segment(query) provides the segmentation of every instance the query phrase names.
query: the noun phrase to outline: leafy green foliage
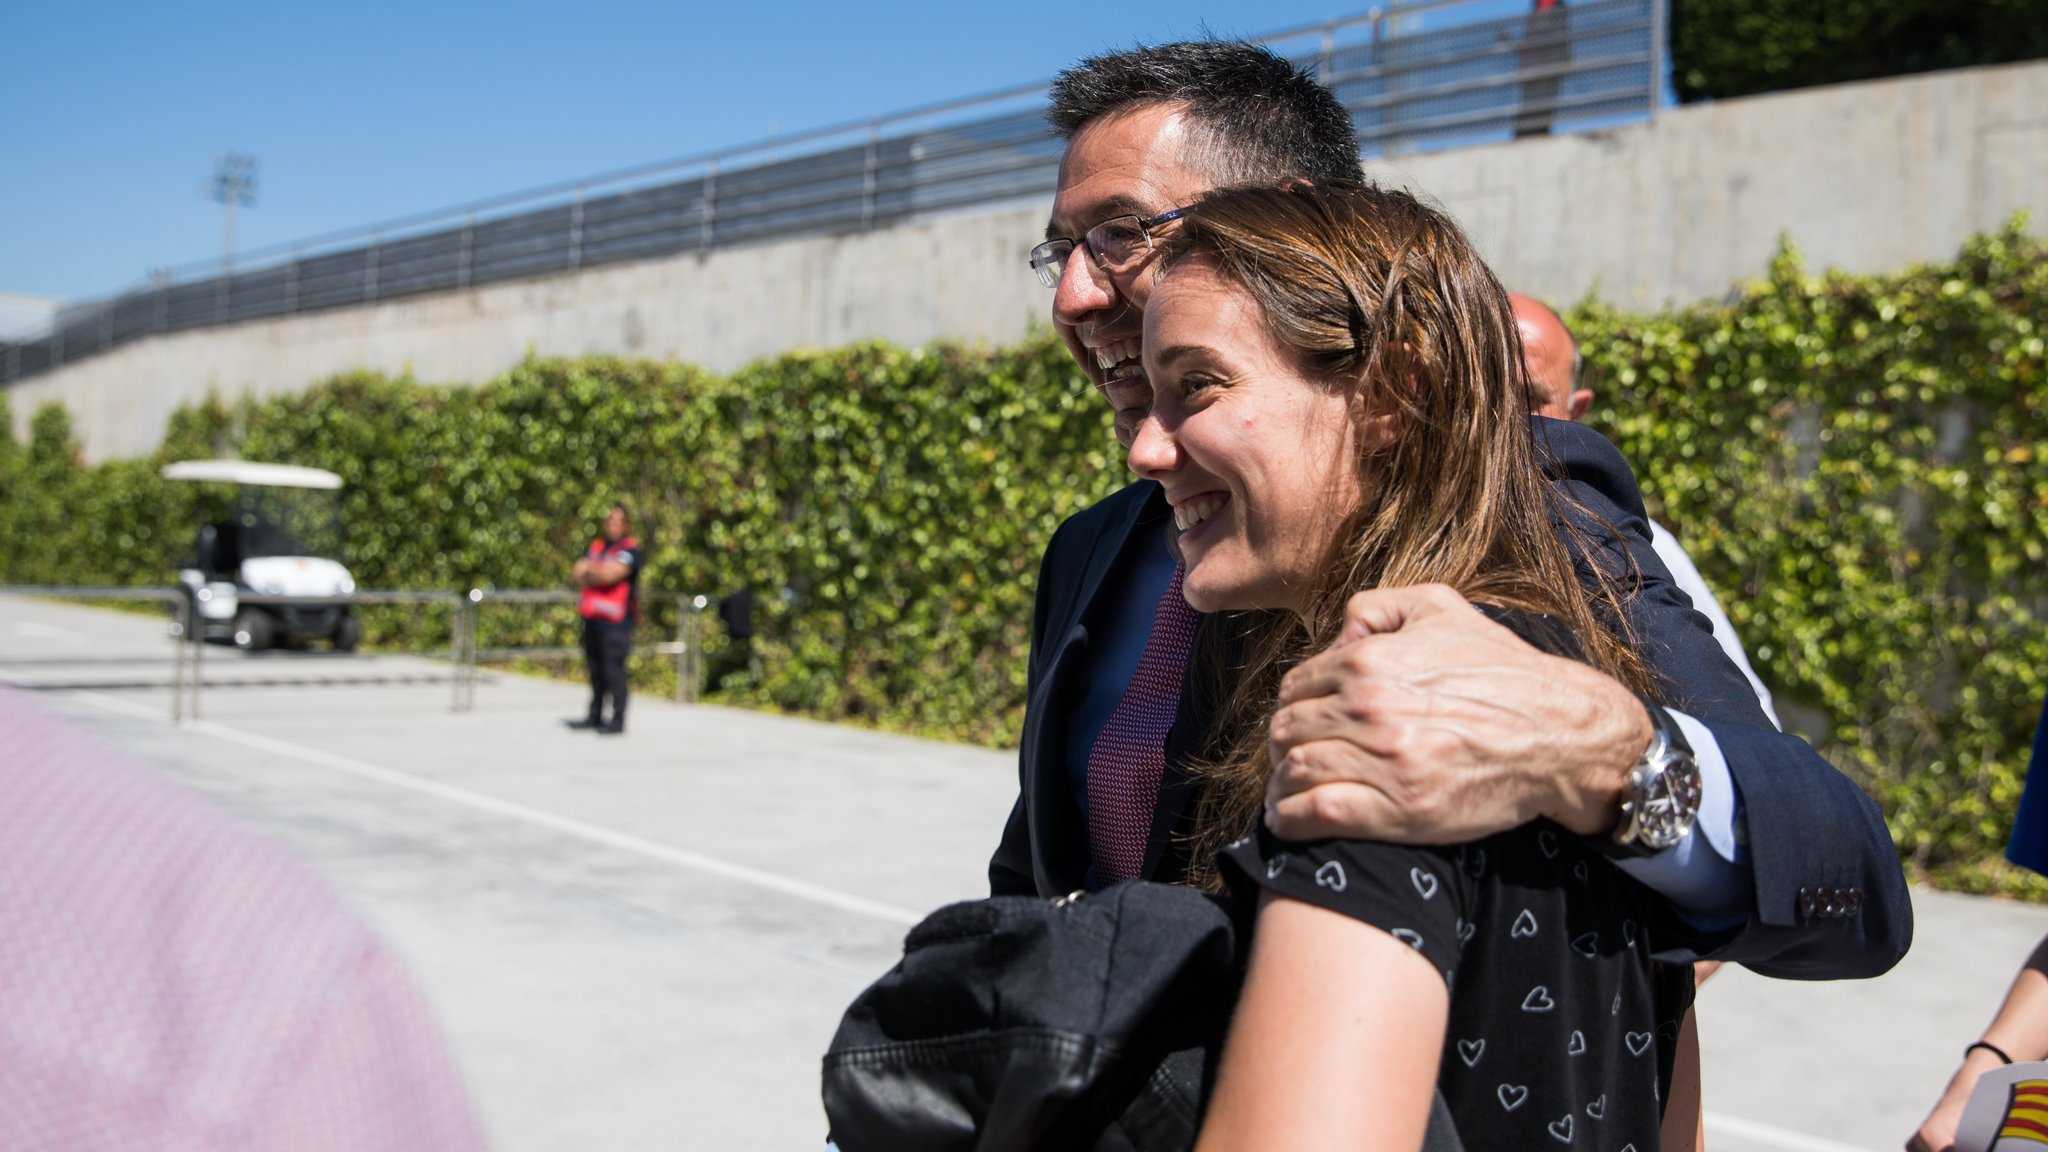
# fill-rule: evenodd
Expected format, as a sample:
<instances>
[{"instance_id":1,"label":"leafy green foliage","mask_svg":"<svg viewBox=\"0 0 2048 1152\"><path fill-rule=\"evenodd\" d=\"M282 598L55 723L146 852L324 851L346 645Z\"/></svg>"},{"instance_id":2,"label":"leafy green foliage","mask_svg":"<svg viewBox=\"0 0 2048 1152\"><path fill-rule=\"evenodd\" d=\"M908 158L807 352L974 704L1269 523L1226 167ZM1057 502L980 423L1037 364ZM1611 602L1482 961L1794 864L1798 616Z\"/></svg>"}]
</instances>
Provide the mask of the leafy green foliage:
<instances>
[{"instance_id":1,"label":"leafy green foliage","mask_svg":"<svg viewBox=\"0 0 2048 1152\"><path fill-rule=\"evenodd\" d=\"M2032 728L2048 683L2048 594L2038 577L2048 546L2048 247L2013 225L1970 242L1955 262L1881 277L1808 276L1789 245L1736 303L1634 318L1588 302L1572 317L1597 388L1596 420L1638 466L1652 511L1675 529L1728 611L1762 675L1803 732L1882 802L1899 846L1917 869L1973 888L1991 885L2025 771Z\"/></svg>"},{"instance_id":2,"label":"leafy green foliage","mask_svg":"<svg viewBox=\"0 0 2048 1152\"><path fill-rule=\"evenodd\" d=\"M912 352L879 344L786 355L721 379L686 366L602 358L528 362L480 388L442 388L358 373L300 395L228 407L214 400L178 412L154 458L83 469L63 410L39 410L27 445L0 436L0 580L164 583L214 492L155 479L163 461L224 452L340 472L351 565L364 588L565 587L567 569L615 498L627 503L649 554L644 587L718 596L746 587L758 596L758 670L725 679L722 700L994 744L1017 738L1037 557L1059 521L1125 482L1106 411L1052 338L994 351L939 345ZM1922 871L1956 885L2032 891L1994 864L2018 795L2032 725L2048 681L2048 421L2048 247L2014 225L1971 242L1954 262L1879 277L1810 276L1789 248L1733 302L1636 317L1588 301L1572 313L1597 391L1596 419L1638 465L1652 511L1676 530L1725 605L1789 718L1882 801L1901 848ZM559 607L486 612L484 646L575 642L574 617ZM370 641L426 648L447 642L446 610L399 607L366 612ZM668 661L641 659L635 675L656 692L673 685ZM649 629L673 629L674 600L649 597Z\"/></svg>"},{"instance_id":3,"label":"leafy green foliage","mask_svg":"<svg viewBox=\"0 0 2048 1152\"><path fill-rule=\"evenodd\" d=\"M1681 102L1723 98L1951 68L2048 57L2048 6L2037 0L1833 0L1672 0L1670 42L1674 86Z\"/></svg>"},{"instance_id":4,"label":"leafy green foliage","mask_svg":"<svg viewBox=\"0 0 2048 1152\"><path fill-rule=\"evenodd\" d=\"M1107 413L1054 339L991 352L944 345L912 352L877 344L784 356L721 379L686 366L604 358L528 362L481 388L439 388L363 373L336 378L305 393L227 408L215 400L179 411L154 457L82 469L62 407L40 410L30 445L0 442L0 580L164 584L191 547L202 504L226 494L156 479L165 461L222 454L327 468L341 475L348 562L362 588L566 587L567 572L613 501L626 503L647 553L643 589L721 596L745 588L757 596L758 681L744 673L724 681L729 700L998 744L1015 739L1022 713L1024 664L1038 551L1060 520L1125 482ZM483 647L576 643L574 614L556 608L492 608L480 617ZM428 648L448 643L447 609L396 605L363 609L367 643ZM645 596L647 630L673 634L675 598ZM643 658L635 674L656 691L673 686L672 664ZM724 640L712 628L706 655L716 662Z\"/></svg>"}]
</instances>

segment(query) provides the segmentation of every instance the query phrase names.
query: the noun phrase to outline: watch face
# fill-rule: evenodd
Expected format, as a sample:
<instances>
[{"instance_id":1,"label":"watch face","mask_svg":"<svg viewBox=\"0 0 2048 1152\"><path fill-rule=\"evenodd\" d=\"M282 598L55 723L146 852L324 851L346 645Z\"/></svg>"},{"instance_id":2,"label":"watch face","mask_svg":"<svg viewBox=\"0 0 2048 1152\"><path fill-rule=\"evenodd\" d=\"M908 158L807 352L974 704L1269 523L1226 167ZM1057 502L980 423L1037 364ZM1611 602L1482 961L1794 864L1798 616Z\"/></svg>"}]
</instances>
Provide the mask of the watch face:
<instances>
[{"instance_id":1,"label":"watch face","mask_svg":"<svg viewBox=\"0 0 2048 1152\"><path fill-rule=\"evenodd\" d=\"M1643 789L1642 808L1638 824L1638 841L1646 847L1660 851L1678 843L1692 827L1699 807L1701 790L1697 768L1691 760L1681 754L1670 758L1652 776Z\"/></svg>"}]
</instances>

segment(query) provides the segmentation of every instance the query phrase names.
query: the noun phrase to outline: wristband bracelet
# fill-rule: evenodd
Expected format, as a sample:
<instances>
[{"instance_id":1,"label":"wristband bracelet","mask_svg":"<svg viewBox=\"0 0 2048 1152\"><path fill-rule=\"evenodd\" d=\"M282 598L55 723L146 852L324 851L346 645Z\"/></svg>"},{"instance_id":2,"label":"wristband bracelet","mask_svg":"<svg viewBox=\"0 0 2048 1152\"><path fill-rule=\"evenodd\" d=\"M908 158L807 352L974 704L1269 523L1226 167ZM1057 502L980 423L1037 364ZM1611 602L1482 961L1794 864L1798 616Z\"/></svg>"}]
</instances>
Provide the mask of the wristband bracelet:
<instances>
[{"instance_id":1,"label":"wristband bracelet","mask_svg":"<svg viewBox=\"0 0 2048 1152\"><path fill-rule=\"evenodd\" d=\"M1966 1060L1971 1052L1980 1049L1985 1050L1996 1056L2005 1064L2009 1065L2014 1062L2011 1056L1997 1046L1985 1041L1978 1041L1967 1046L1964 1053Z\"/></svg>"}]
</instances>

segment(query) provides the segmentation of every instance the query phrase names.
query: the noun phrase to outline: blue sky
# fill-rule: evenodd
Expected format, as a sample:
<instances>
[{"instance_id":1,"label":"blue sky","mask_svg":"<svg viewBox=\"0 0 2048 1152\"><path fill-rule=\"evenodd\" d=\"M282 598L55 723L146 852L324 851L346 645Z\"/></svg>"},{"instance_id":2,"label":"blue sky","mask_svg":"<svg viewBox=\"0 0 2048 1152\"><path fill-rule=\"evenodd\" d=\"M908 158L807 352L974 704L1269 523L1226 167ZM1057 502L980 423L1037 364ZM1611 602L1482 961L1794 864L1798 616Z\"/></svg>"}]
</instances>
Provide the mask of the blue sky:
<instances>
[{"instance_id":1,"label":"blue sky","mask_svg":"<svg viewBox=\"0 0 2048 1152\"><path fill-rule=\"evenodd\" d=\"M1113 5L1044 0L1028 3L670 4L593 0L580 4L419 2L118 4L78 2L0 5L0 43L7 46L0 105L0 290L76 299L104 295L142 280L150 268L219 257L221 209L202 194L217 156L233 149L261 159L259 203L238 216L238 247L250 249L534 186L1044 79L1075 58L1104 48L1200 34L1256 35L1365 11L1368 0L1225 0L1196 4Z\"/></svg>"}]
</instances>

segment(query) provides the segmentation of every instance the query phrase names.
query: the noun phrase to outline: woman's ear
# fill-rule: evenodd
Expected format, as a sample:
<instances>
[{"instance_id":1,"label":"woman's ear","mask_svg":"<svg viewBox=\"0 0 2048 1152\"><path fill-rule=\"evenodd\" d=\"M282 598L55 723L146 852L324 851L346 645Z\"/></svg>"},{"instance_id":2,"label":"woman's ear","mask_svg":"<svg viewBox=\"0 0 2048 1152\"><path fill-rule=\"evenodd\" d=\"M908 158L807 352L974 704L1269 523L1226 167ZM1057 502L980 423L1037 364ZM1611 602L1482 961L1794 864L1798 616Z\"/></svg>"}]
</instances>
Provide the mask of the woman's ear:
<instances>
[{"instance_id":1,"label":"woman's ear","mask_svg":"<svg viewBox=\"0 0 2048 1152\"><path fill-rule=\"evenodd\" d=\"M1393 446L1401 430L1401 413L1414 409L1422 390L1418 375L1419 367L1411 361L1412 350L1405 343L1401 348L1403 355L1390 360L1378 358L1359 366L1352 384L1353 422L1357 430L1359 451L1367 457L1384 453ZM1369 381L1375 373L1400 382L1395 387L1375 386Z\"/></svg>"},{"instance_id":2,"label":"woman's ear","mask_svg":"<svg viewBox=\"0 0 2048 1152\"><path fill-rule=\"evenodd\" d=\"M1381 411L1365 416L1359 423L1359 442L1361 450L1368 454L1378 454L1386 451L1392 447L1398 435L1398 412Z\"/></svg>"},{"instance_id":3,"label":"woman's ear","mask_svg":"<svg viewBox=\"0 0 2048 1152\"><path fill-rule=\"evenodd\" d=\"M1363 456L1369 457L1381 454L1392 446L1398 433L1399 406L1389 406L1385 396L1375 397L1374 390L1363 386L1354 386L1350 399L1350 416L1355 430L1357 451Z\"/></svg>"}]
</instances>

